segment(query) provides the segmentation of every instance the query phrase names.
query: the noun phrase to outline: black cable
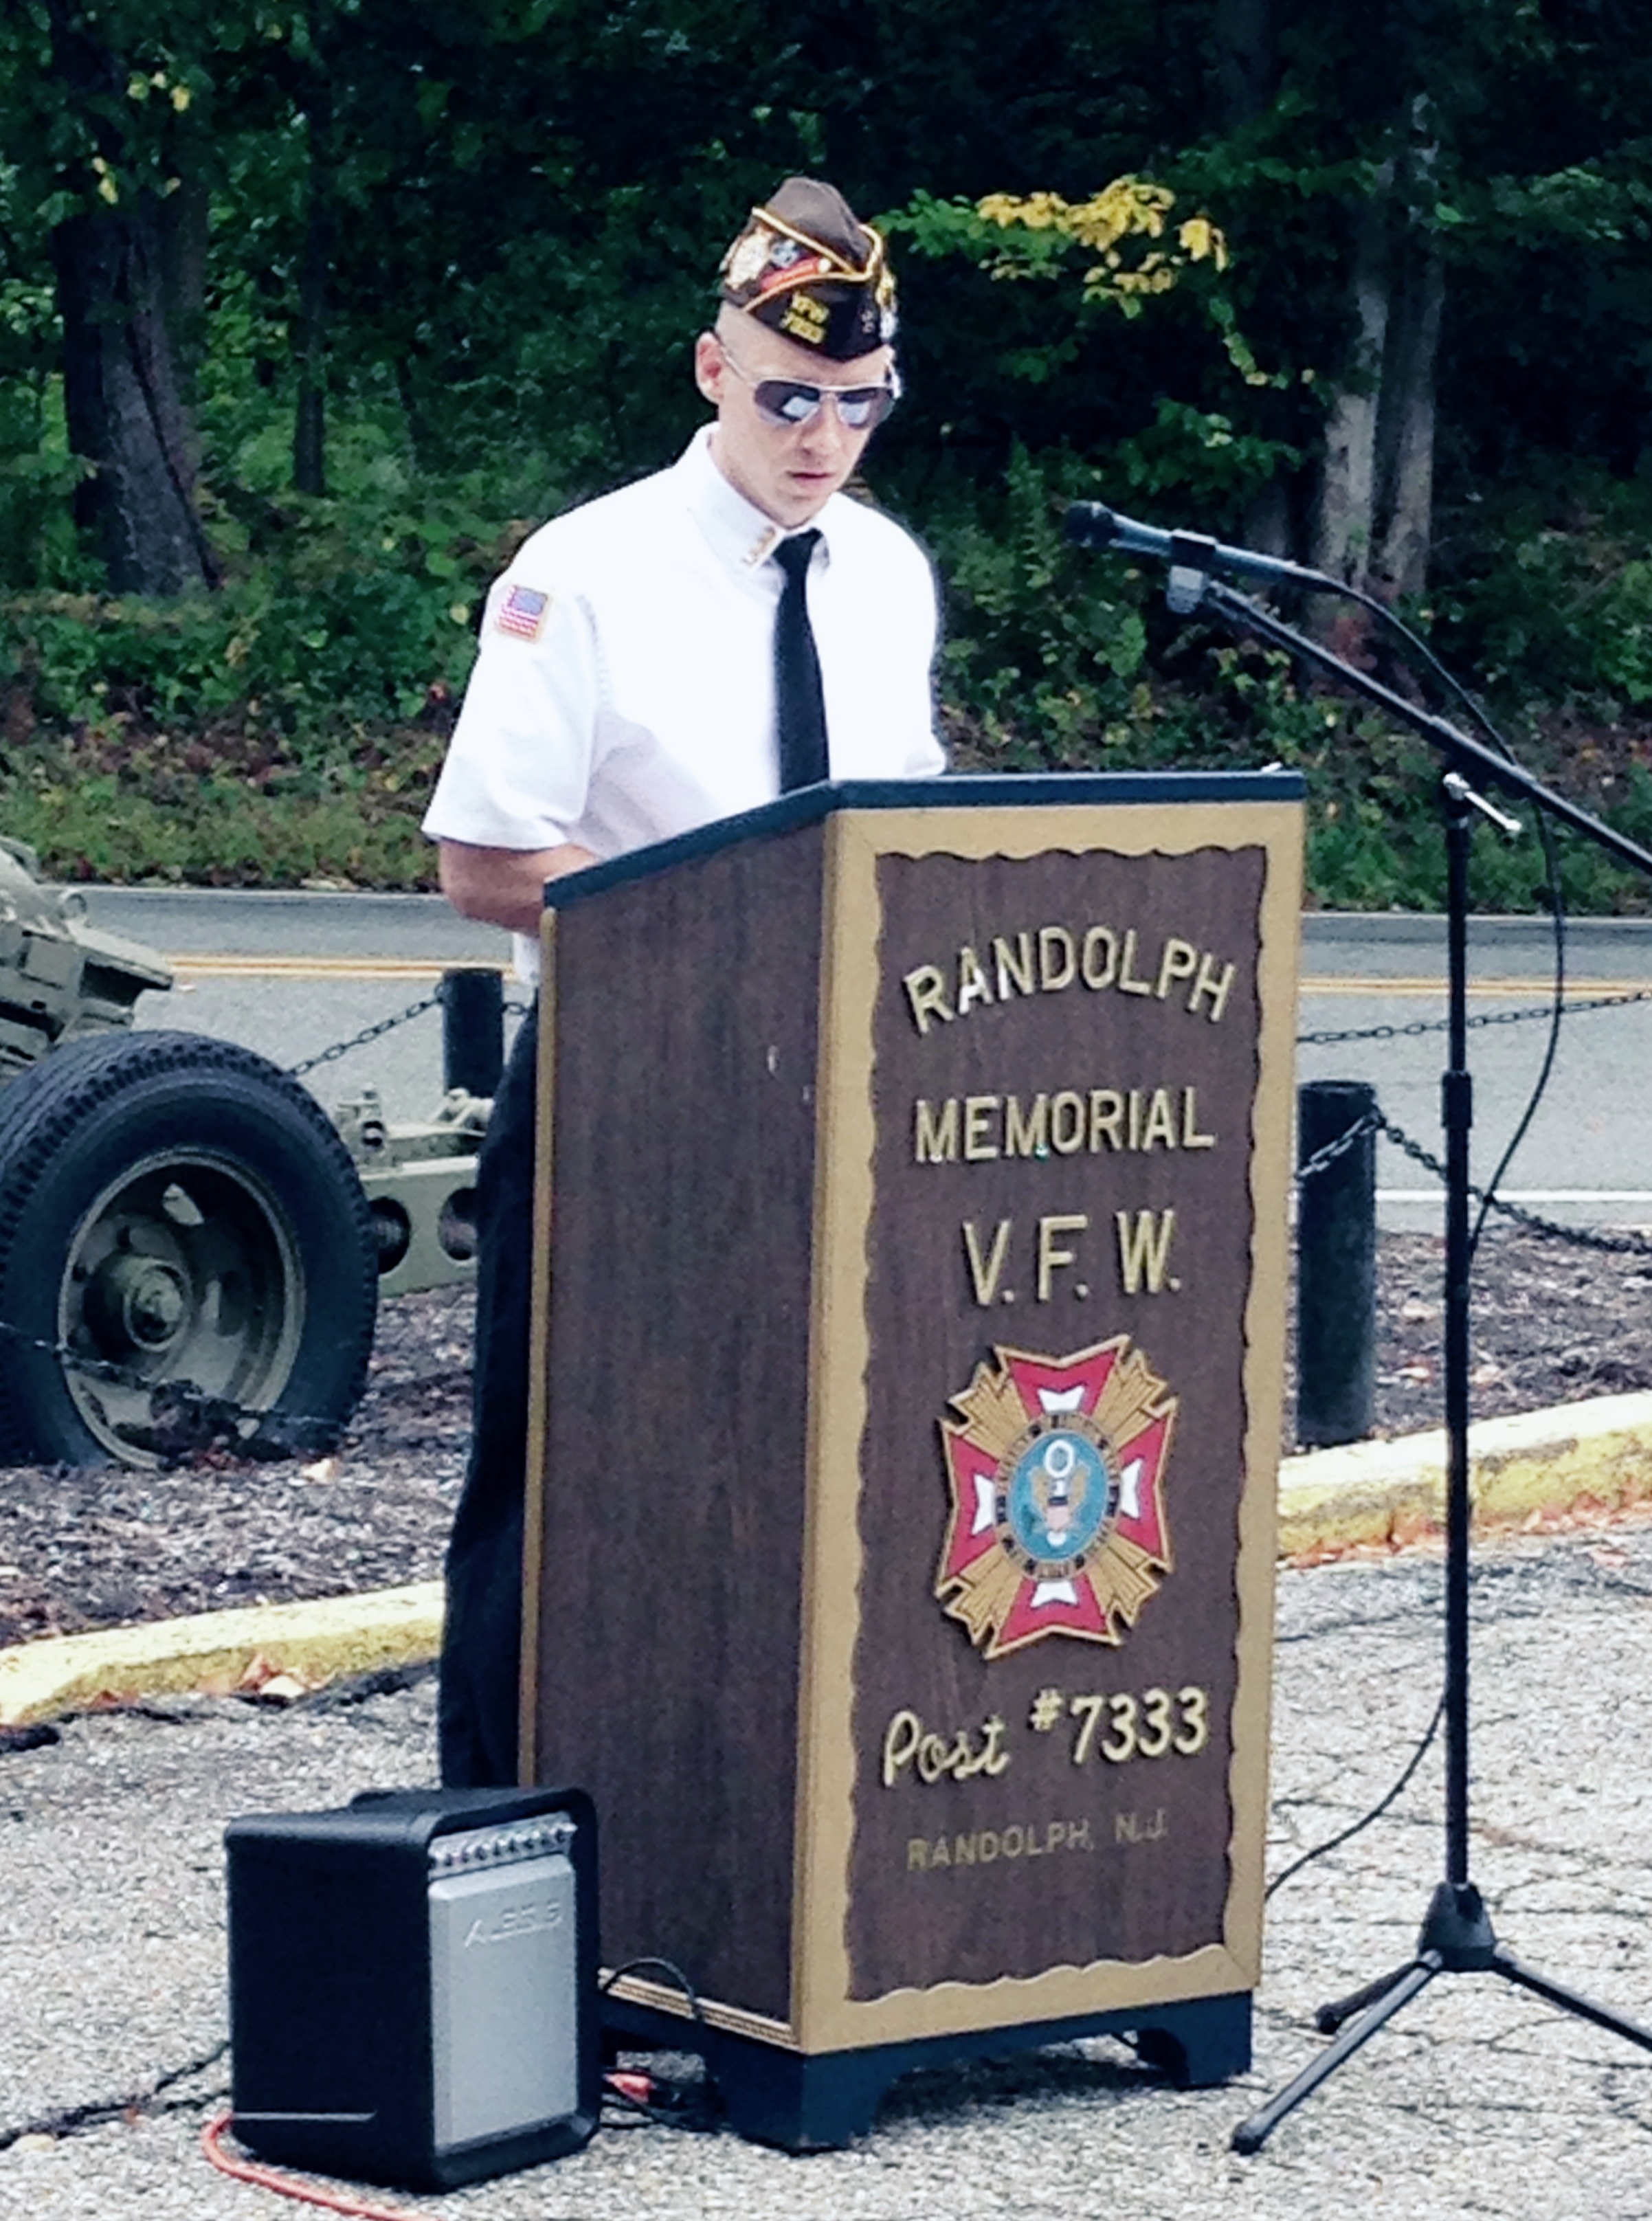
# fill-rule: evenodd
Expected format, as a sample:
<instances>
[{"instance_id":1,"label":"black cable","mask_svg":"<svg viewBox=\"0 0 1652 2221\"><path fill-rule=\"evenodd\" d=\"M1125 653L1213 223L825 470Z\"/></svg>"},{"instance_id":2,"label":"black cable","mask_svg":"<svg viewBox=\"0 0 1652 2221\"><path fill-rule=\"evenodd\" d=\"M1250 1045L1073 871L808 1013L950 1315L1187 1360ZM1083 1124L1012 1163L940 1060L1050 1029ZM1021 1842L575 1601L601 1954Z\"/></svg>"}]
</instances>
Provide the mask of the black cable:
<instances>
[{"instance_id":1,"label":"black cable","mask_svg":"<svg viewBox=\"0 0 1652 2221\"><path fill-rule=\"evenodd\" d=\"M1546 815L1539 809L1536 819L1545 861L1555 940L1553 999L1543 1058L1524 1110L1486 1185L1468 1242L1468 1261L1472 1265L1500 1184L1533 1122L1555 1067L1565 1010L1566 949L1564 897L1560 875L1558 851L1554 829Z\"/></svg>"},{"instance_id":2,"label":"black cable","mask_svg":"<svg viewBox=\"0 0 1652 2221\"><path fill-rule=\"evenodd\" d=\"M651 2075L647 2078L651 2086L665 2088L673 2093L670 2104L658 2105L617 2086L610 2072L604 2077L604 2100L653 2124L694 2134L716 2133L722 2126L721 2107L709 2079L700 2086L660 2084ZM683 1994L696 2028L704 2032L707 2027L698 1994L690 1980L673 1961L646 1955L629 1961L607 1972L598 1986L601 1994L607 1995L624 1975L646 1971L665 1975Z\"/></svg>"},{"instance_id":3,"label":"black cable","mask_svg":"<svg viewBox=\"0 0 1652 2221\"><path fill-rule=\"evenodd\" d=\"M1536 823L1543 853L1555 945L1555 975L1548 1041L1542 1061L1523 1114L1485 1189L1469 1242L1469 1260L1472 1263L1499 1187L1535 1117L1553 1072L1564 1013L1564 987L1566 973L1565 906L1555 831L1541 806L1536 809ZM1421 636L1374 597L1352 586L1348 591L1357 600L1377 612L1423 660L1429 669L1445 685L1490 743L1512 765L1518 765L1516 753L1467 688L1446 666Z\"/></svg>"},{"instance_id":4,"label":"black cable","mask_svg":"<svg viewBox=\"0 0 1652 2221\"><path fill-rule=\"evenodd\" d=\"M228 2036L202 2055L160 2074L147 2087L114 2099L91 2100L13 2127L0 2129L0 2152L3 2152L26 2136L36 2135L57 2137L122 2118L128 2113L193 2110L203 2101L198 2094L160 2106L155 2104L164 2092L217 2063L230 2049Z\"/></svg>"},{"instance_id":5,"label":"black cable","mask_svg":"<svg viewBox=\"0 0 1652 2221\"><path fill-rule=\"evenodd\" d=\"M1472 1262L1499 1185L1536 1116L1555 1067L1563 1017L1566 967L1565 909L1554 829L1539 805L1536 819L1545 862L1555 943L1555 973L1548 1038L1543 1060L1518 1123L1482 1193L1480 1211L1470 1236L1469 1258ZM1465 710L1491 745L1512 765L1518 762L1514 751L1474 697L1416 632L1378 598L1345 582L1336 582L1344 595L1374 614L1413 649ZM1411 1780L1435 1737L1445 1712L1446 1698L1442 1693L1428 1727L1394 1785L1374 1807L1337 1835L1301 1855L1267 1886L1263 1901L1306 1866L1353 1838L1388 1811Z\"/></svg>"},{"instance_id":6,"label":"black cable","mask_svg":"<svg viewBox=\"0 0 1652 2221\"><path fill-rule=\"evenodd\" d=\"M1264 1902L1270 1899L1280 1887L1310 1864L1352 1839L1389 1810L1408 1785L1434 1740L1445 1711L1445 1698L1442 1693L1429 1725L1398 1779L1380 1802L1337 1835L1306 1850L1273 1878L1264 1891Z\"/></svg>"},{"instance_id":7,"label":"black cable","mask_svg":"<svg viewBox=\"0 0 1652 2221\"><path fill-rule=\"evenodd\" d=\"M1555 946L1555 979L1547 1045L1542 1065L1517 1124L1483 1192L1480 1211L1469 1236L1468 1255L1471 1265L1501 1181L1533 1122L1552 1075L1564 1013L1564 985L1566 970L1565 907L1554 829L1540 804L1535 806L1536 820L1544 859ZM1378 597L1347 581L1331 580L1336 591L1374 615L1404 641L1455 699L1489 743L1509 763L1519 768L1517 754L1469 690L1442 662L1425 640Z\"/></svg>"},{"instance_id":8,"label":"black cable","mask_svg":"<svg viewBox=\"0 0 1652 2221\"><path fill-rule=\"evenodd\" d=\"M657 1956L645 1955L634 1958L609 1971L599 1984L600 1993L609 1994L622 1978L647 1969L665 1974L683 1994L696 2025L703 2029L706 2026L703 2009L695 1987L687 1976L674 1963Z\"/></svg>"}]
</instances>

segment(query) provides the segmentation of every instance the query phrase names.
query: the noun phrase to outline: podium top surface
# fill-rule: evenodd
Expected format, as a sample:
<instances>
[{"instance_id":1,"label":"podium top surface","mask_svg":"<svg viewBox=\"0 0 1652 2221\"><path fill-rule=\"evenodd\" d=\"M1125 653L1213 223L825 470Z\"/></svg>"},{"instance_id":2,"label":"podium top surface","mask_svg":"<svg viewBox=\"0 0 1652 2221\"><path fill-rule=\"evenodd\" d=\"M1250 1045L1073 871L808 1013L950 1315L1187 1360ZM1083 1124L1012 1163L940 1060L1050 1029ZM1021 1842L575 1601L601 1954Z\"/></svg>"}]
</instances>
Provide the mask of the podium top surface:
<instances>
[{"instance_id":1,"label":"podium top surface","mask_svg":"<svg viewBox=\"0 0 1652 2221\"><path fill-rule=\"evenodd\" d=\"M804 788L760 806L548 882L544 906L560 910L610 888L728 847L811 825L840 812L922 808L1075 806L1118 808L1194 804L1286 803L1302 799L1306 780L1296 771L1272 770L1222 773L1210 771L993 774L946 774L932 779L828 782Z\"/></svg>"}]
</instances>

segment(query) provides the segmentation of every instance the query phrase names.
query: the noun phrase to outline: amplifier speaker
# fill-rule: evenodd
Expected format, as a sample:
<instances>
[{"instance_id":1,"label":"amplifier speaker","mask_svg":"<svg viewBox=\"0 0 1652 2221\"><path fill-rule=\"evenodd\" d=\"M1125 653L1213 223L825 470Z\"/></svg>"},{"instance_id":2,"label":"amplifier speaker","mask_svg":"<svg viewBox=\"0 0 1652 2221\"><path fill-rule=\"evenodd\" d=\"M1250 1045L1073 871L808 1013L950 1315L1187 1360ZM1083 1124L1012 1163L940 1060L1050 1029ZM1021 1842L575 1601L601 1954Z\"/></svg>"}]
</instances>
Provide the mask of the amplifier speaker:
<instances>
[{"instance_id":1,"label":"amplifier speaker","mask_svg":"<svg viewBox=\"0 0 1652 2221\"><path fill-rule=\"evenodd\" d=\"M577 1790L369 1792L339 1811L240 1817L226 1830L234 2133L261 2158L355 2179L417 2188L447 2188L562 2155L589 2140L600 2112L596 1828L591 1800Z\"/></svg>"}]
</instances>

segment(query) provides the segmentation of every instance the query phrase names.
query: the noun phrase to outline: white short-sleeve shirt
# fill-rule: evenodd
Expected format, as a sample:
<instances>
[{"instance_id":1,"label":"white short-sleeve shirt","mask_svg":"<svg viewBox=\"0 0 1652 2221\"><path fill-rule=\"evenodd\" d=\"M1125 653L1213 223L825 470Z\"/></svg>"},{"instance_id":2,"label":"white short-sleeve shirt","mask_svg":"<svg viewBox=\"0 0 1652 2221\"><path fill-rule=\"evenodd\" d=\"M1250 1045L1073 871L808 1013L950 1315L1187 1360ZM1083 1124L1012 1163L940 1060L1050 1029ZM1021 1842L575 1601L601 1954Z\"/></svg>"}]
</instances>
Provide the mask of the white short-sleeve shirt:
<instances>
[{"instance_id":1,"label":"white short-sleeve shirt","mask_svg":"<svg viewBox=\"0 0 1652 2221\"><path fill-rule=\"evenodd\" d=\"M423 829L429 836L487 847L531 851L576 841L603 860L773 800L779 791L774 725L773 629L784 575L771 557L784 532L724 479L710 455L708 429L671 468L555 518L530 536L490 592L476 664ZM945 768L935 729L930 678L936 630L935 586L927 558L889 518L840 492L810 522L822 536L810 566L807 598L822 670L833 779L929 777ZM518 963L531 973L535 950L518 939Z\"/></svg>"}]
</instances>

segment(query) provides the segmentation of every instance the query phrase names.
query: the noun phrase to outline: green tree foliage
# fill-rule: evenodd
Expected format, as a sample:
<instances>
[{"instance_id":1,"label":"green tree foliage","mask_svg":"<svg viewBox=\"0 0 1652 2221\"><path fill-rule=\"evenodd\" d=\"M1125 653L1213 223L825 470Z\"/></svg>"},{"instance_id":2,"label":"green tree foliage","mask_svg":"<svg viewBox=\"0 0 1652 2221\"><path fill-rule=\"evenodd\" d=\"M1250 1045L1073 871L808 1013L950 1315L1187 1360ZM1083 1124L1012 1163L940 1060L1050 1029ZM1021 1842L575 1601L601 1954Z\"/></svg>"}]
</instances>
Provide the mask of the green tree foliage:
<instances>
[{"instance_id":1,"label":"green tree foliage","mask_svg":"<svg viewBox=\"0 0 1652 2221\"><path fill-rule=\"evenodd\" d=\"M720 242L786 170L829 174L898 235L908 398L873 450L873 487L929 540L948 585L947 720L964 760L994 765L1300 760L1314 775L1316 871L1323 891L1371 900L1427 891L1428 837L1392 835L1411 804L1408 750L1299 686L1288 666L1165 616L1150 579L1061 543L1060 510L1075 495L1325 560L1403 600L1464 669L1480 673L1555 777L1633 811L1652 755L1652 584L1648 583L1652 50L1632 0L1053 0L1036 11L956 0L782 9L767 0L13 0L0 14L0 666L8 741L0 797L93 795L104 817L156 796L202 747L241 786L393 826L451 717L485 582L519 535L554 509L669 460L699 414L685 364ZM1116 266L1071 217L1126 178L1171 197L1161 235L1123 239ZM392 882L424 868L417 838L384 832L350 868ZM113 869L88 832L66 860ZM1518 861L1499 892L1526 898Z\"/></svg>"}]
</instances>

